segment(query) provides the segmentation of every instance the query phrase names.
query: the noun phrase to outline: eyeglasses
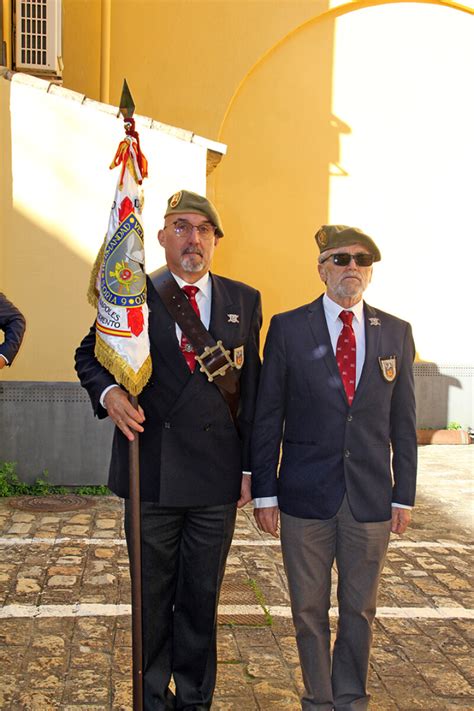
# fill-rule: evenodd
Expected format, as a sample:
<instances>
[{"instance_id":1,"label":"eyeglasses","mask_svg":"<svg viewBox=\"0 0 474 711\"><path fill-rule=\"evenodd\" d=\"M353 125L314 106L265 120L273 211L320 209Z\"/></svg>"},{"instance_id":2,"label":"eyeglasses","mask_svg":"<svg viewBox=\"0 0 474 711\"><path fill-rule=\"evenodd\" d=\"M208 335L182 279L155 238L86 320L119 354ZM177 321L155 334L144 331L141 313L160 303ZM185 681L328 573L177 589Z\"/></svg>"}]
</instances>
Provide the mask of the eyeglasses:
<instances>
[{"instance_id":1,"label":"eyeglasses","mask_svg":"<svg viewBox=\"0 0 474 711\"><path fill-rule=\"evenodd\" d=\"M205 239L209 239L214 236L215 236L216 228L212 223L206 222L198 225L194 225L185 220L178 220L166 226L172 228L177 236L183 238L190 238L194 230L196 230L201 238Z\"/></svg>"},{"instance_id":2,"label":"eyeglasses","mask_svg":"<svg viewBox=\"0 0 474 711\"><path fill-rule=\"evenodd\" d=\"M349 265L352 259L354 260L357 266L366 267L371 266L374 261L374 255L367 253L362 253L352 254L344 252L336 253L329 256L320 262L322 264L331 259L335 265L343 267Z\"/></svg>"}]
</instances>

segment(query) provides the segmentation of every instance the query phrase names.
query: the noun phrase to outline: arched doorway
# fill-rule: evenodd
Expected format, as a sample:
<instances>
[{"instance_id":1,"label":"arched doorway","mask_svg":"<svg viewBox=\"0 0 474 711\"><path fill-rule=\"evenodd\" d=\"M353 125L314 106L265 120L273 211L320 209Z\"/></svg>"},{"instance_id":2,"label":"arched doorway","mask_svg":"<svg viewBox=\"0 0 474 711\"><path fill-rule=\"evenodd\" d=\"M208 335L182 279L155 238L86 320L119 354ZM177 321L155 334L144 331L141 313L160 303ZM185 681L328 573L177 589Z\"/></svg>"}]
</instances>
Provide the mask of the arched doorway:
<instances>
[{"instance_id":1,"label":"arched doorway","mask_svg":"<svg viewBox=\"0 0 474 711\"><path fill-rule=\"evenodd\" d=\"M331 10L296 29L267 53L243 80L224 118L219 138L229 146L228 155L216 174L214 189L229 235L216 254L216 266L225 265L226 273L254 284L263 289L265 317L310 300L322 291L315 270L316 251L312 237L317 226L327 221L357 224L373 234L381 246L384 259L377 268L367 299L414 322L420 356L435 361L467 360L467 343L460 347L458 336L464 326L456 304L469 302L470 285L468 261L443 257L452 250L467 255L472 241L472 197L474 101L471 85L474 68L474 11L449 4L413 3L354 3ZM455 274L456 303L450 301L449 316L445 313L448 289L452 289ZM440 308L443 319L443 334L439 335Z\"/></svg>"}]
</instances>

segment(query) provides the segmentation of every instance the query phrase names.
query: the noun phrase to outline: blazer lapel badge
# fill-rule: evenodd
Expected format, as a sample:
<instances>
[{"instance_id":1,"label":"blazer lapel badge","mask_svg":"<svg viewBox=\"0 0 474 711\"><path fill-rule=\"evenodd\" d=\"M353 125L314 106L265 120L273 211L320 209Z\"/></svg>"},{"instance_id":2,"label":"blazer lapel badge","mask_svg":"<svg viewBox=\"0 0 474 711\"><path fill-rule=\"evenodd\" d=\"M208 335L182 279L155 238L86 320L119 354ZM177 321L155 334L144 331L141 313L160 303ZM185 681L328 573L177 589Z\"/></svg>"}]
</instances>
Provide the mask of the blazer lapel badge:
<instances>
[{"instance_id":1,"label":"blazer lapel badge","mask_svg":"<svg viewBox=\"0 0 474 711\"><path fill-rule=\"evenodd\" d=\"M228 319L228 323L234 324L238 324L239 322L239 314L232 313L228 313L227 315Z\"/></svg>"},{"instance_id":2,"label":"blazer lapel badge","mask_svg":"<svg viewBox=\"0 0 474 711\"><path fill-rule=\"evenodd\" d=\"M369 317L369 320L370 326L380 326L381 324L381 322L379 318L375 317Z\"/></svg>"},{"instance_id":3,"label":"blazer lapel badge","mask_svg":"<svg viewBox=\"0 0 474 711\"><path fill-rule=\"evenodd\" d=\"M385 381L390 383L394 381L397 375L397 358L394 354L393 356L381 357L378 358L382 374Z\"/></svg>"},{"instance_id":4,"label":"blazer lapel badge","mask_svg":"<svg viewBox=\"0 0 474 711\"><path fill-rule=\"evenodd\" d=\"M235 368L240 370L242 367L244 363L244 345L242 345L233 349L233 358L234 366Z\"/></svg>"}]
</instances>

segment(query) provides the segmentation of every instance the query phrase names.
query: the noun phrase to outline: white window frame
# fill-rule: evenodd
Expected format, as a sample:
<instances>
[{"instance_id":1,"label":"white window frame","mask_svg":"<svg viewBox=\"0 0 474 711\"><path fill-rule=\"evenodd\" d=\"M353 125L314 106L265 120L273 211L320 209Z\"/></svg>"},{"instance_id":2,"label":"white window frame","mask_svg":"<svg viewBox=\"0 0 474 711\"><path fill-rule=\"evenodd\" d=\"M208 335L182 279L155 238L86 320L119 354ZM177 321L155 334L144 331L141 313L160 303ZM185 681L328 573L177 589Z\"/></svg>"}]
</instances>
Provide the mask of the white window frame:
<instances>
[{"instance_id":1,"label":"white window frame","mask_svg":"<svg viewBox=\"0 0 474 711\"><path fill-rule=\"evenodd\" d=\"M60 77L62 68L61 59L62 52L61 45L61 0L15 0L15 69L36 74L41 73L54 74Z\"/></svg>"}]
</instances>

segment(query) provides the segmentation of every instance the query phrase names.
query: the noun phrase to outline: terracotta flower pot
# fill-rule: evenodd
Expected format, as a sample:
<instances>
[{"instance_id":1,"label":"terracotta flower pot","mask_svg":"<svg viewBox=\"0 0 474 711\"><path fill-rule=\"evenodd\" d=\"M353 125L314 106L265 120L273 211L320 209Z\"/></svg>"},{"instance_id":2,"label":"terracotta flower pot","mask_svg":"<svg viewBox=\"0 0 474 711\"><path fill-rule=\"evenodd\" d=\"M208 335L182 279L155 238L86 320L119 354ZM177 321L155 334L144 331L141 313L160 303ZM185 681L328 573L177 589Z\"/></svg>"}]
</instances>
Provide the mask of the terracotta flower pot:
<instances>
[{"instance_id":1,"label":"terracotta flower pot","mask_svg":"<svg viewBox=\"0 0 474 711\"><path fill-rule=\"evenodd\" d=\"M438 429L419 429L417 432L417 443L421 445L428 444L438 444L442 445L453 444L462 444L466 445L471 443L471 439L468 432L464 430Z\"/></svg>"}]
</instances>

